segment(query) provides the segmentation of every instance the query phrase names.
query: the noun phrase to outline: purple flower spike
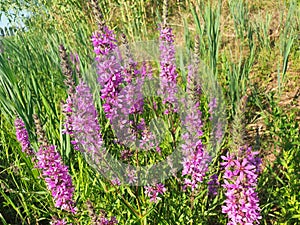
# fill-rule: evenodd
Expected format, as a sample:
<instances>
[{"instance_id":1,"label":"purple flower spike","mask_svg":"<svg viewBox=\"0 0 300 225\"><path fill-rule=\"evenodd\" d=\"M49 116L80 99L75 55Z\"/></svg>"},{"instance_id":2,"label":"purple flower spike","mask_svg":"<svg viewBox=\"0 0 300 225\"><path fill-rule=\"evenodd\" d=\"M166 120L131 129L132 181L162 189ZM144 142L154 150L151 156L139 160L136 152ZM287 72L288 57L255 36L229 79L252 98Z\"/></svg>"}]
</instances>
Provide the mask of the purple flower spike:
<instances>
[{"instance_id":1,"label":"purple flower spike","mask_svg":"<svg viewBox=\"0 0 300 225\"><path fill-rule=\"evenodd\" d=\"M22 151L26 153L28 155L34 155L34 153L30 145L30 143L28 133L25 127L25 125L22 119L18 118L15 120L16 136L18 141L21 145L22 147Z\"/></svg>"},{"instance_id":2,"label":"purple flower spike","mask_svg":"<svg viewBox=\"0 0 300 225\"><path fill-rule=\"evenodd\" d=\"M217 174L215 174L211 176L209 181L208 184L208 194L211 196L216 196L218 193L218 188L220 184L218 180L218 178Z\"/></svg>"},{"instance_id":3,"label":"purple flower spike","mask_svg":"<svg viewBox=\"0 0 300 225\"><path fill-rule=\"evenodd\" d=\"M145 193L149 198L150 196L150 202L152 202L157 203L160 199L161 201L161 198L157 196L160 195L158 194L163 195L166 191L167 190L163 184L159 183L154 186L149 186L149 185L145 187Z\"/></svg>"},{"instance_id":4,"label":"purple flower spike","mask_svg":"<svg viewBox=\"0 0 300 225\"><path fill-rule=\"evenodd\" d=\"M185 108L190 108L184 120L184 124L186 128L186 132L183 135L183 139L184 143L182 144L183 156L183 167L182 176L188 176L184 181L185 184L184 189L191 186L192 191L198 187L199 183L202 183L206 174L208 170L208 165L211 159L200 139L203 133L202 128L203 125L201 117L201 112L198 108L200 103L196 102L196 103L189 101L190 106Z\"/></svg>"},{"instance_id":5,"label":"purple flower spike","mask_svg":"<svg viewBox=\"0 0 300 225\"><path fill-rule=\"evenodd\" d=\"M52 219L52 221L50 223L50 225L67 225L68 223L63 219L57 219L56 218ZM69 225L73 225L71 224L73 223L69 224Z\"/></svg>"},{"instance_id":6,"label":"purple flower spike","mask_svg":"<svg viewBox=\"0 0 300 225\"><path fill-rule=\"evenodd\" d=\"M192 191L198 187L198 184L203 182L205 176L208 171L208 164L210 161L210 157L206 151L205 152L204 147L200 140L196 145L196 148L194 152L190 152L189 154L185 156L183 163L183 168L182 175L185 176L189 176L189 178L185 178L184 184L185 182L185 184L184 188L191 187ZM189 149L183 149L189 151L194 148L195 143L189 143L191 144Z\"/></svg>"},{"instance_id":7,"label":"purple flower spike","mask_svg":"<svg viewBox=\"0 0 300 225\"><path fill-rule=\"evenodd\" d=\"M212 115L214 111L214 110L217 106L217 99L216 98L212 98L209 103L208 105L209 107L209 111L208 112Z\"/></svg>"},{"instance_id":8,"label":"purple flower spike","mask_svg":"<svg viewBox=\"0 0 300 225\"><path fill-rule=\"evenodd\" d=\"M48 190L50 190L52 194L53 199L55 203L55 207L71 212L75 214L77 210L74 205L76 204L72 199L74 191L74 188L72 184L72 180L70 175L68 172L68 167L63 164L60 154L56 151L55 146L51 145L52 146L41 146L39 150L36 155L37 159L37 163L36 166L42 171L42 175L47 185Z\"/></svg>"},{"instance_id":9,"label":"purple flower spike","mask_svg":"<svg viewBox=\"0 0 300 225\"><path fill-rule=\"evenodd\" d=\"M116 218L114 217L110 217L112 218L108 219L104 217L102 217L99 222L96 223L96 225L111 225L118 224L118 222Z\"/></svg>"},{"instance_id":10,"label":"purple flower spike","mask_svg":"<svg viewBox=\"0 0 300 225\"><path fill-rule=\"evenodd\" d=\"M98 81L101 86L101 97L104 101L103 108L107 118L111 121L117 116L117 112L116 108L119 104L118 95L120 91L120 85L123 81L123 70L119 62L117 54L114 54L117 47L117 41L114 32L105 25L102 30L94 33L92 37L92 41L96 55L95 59L97 63L97 73L99 74Z\"/></svg>"},{"instance_id":11,"label":"purple flower spike","mask_svg":"<svg viewBox=\"0 0 300 225\"><path fill-rule=\"evenodd\" d=\"M96 60L101 58L101 55L107 55L117 47L116 43L117 43L114 32L111 30L106 26L104 26L102 30L103 31L97 31L93 33L92 38L92 42L94 47L94 51L97 56Z\"/></svg>"},{"instance_id":12,"label":"purple flower spike","mask_svg":"<svg viewBox=\"0 0 300 225\"><path fill-rule=\"evenodd\" d=\"M228 225L235 224L247 225L258 224L261 217L260 213L259 200L258 196L255 190L257 186L257 181L260 164L260 159L255 156L259 153L252 151L251 147L242 147L237 155L231 154L228 153L226 157L222 156L224 161L221 165L225 166L224 180L224 184L222 185L226 190L225 197L226 195L225 205L222 206L222 212L227 214L229 219Z\"/></svg>"},{"instance_id":13,"label":"purple flower spike","mask_svg":"<svg viewBox=\"0 0 300 225\"><path fill-rule=\"evenodd\" d=\"M160 53L161 51L160 60L160 66L161 70L160 75L160 84L161 88L160 93L163 97L163 102L164 104L168 103L173 105L174 109L174 111L177 111L177 103L176 98L175 96L177 92L177 80L176 82L177 76L175 58L175 48L173 44L174 40L174 36L172 33L172 29L168 27L164 27L166 28L160 28ZM166 112L167 114L171 111L167 110Z\"/></svg>"},{"instance_id":14,"label":"purple flower spike","mask_svg":"<svg viewBox=\"0 0 300 225\"><path fill-rule=\"evenodd\" d=\"M98 122L98 113L94 105L93 98L90 88L82 81L76 88L76 92L74 95L73 103L74 107L74 111L72 115L72 125L75 142L79 150L84 151L91 154L95 153L100 154L103 150L102 145L103 141L100 132L100 126Z\"/></svg>"}]
</instances>

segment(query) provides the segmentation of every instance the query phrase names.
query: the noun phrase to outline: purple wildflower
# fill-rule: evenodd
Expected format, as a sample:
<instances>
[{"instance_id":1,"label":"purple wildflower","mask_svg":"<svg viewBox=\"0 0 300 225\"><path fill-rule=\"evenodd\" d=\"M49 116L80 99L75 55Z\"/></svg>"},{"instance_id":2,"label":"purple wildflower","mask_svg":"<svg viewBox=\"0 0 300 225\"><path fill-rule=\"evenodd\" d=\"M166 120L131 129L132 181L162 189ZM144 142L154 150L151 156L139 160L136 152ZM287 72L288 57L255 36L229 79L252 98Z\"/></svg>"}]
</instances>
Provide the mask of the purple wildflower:
<instances>
[{"instance_id":1,"label":"purple wildflower","mask_svg":"<svg viewBox=\"0 0 300 225\"><path fill-rule=\"evenodd\" d=\"M117 61L116 57L114 56L107 56L103 61L98 63L97 68L97 73L99 74L98 81L101 86L101 97L104 101L105 102L103 106L104 111L106 114L107 118L111 120L115 118L117 115L116 107L118 106L120 102L119 103L118 95L120 91L120 83L121 85L123 79L122 76L121 67Z\"/></svg>"},{"instance_id":2,"label":"purple wildflower","mask_svg":"<svg viewBox=\"0 0 300 225\"><path fill-rule=\"evenodd\" d=\"M188 66L187 83L187 94L191 96L193 100L198 101L200 94L201 96L202 90L200 83L199 85L199 80L197 79L198 75L198 65L196 64L192 64Z\"/></svg>"},{"instance_id":3,"label":"purple wildflower","mask_svg":"<svg viewBox=\"0 0 300 225\"><path fill-rule=\"evenodd\" d=\"M61 219L53 218L51 222L50 221L50 225L67 225L67 222L63 219ZM73 225L71 224L73 223L69 224L69 225Z\"/></svg>"},{"instance_id":4,"label":"purple wildflower","mask_svg":"<svg viewBox=\"0 0 300 225\"><path fill-rule=\"evenodd\" d=\"M135 184L133 183L137 182L137 178L138 178L135 170L129 166L126 168L127 178L127 180L129 184Z\"/></svg>"},{"instance_id":5,"label":"purple wildflower","mask_svg":"<svg viewBox=\"0 0 300 225\"><path fill-rule=\"evenodd\" d=\"M153 77L153 73L152 69L151 64L147 64L146 62L143 62L140 70L141 77L151 79Z\"/></svg>"},{"instance_id":6,"label":"purple wildflower","mask_svg":"<svg viewBox=\"0 0 300 225\"><path fill-rule=\"evenodd\" d=\"M122 112L122 115L126 116L126 117L131 114L141 114L143 111L144 102L142 90L142 86L144 82L144 80L140 78L136 78L136 82L127 84L122 90L120 94L119 95L120 105L118 105L122 107L119 107L121 112Z\"/></svg>"},{"instance_id":7,"label":"purple wildflower","mask_svg":"<svg viewBox=\"0 0 300 225\"><path fill-rule=\"evenodd\" d=\"M74 139L72 122L73 122L72 118L73 108L73 101L75 90L75 83L73 79L73 73L69 62L69 58L67 54L66 50L63 45L59 45L59 49L61 61L61 66L64 76L65 74L66 79L64 82L68 88L67 92L68 96L65 102L62 106L62 111L65 117L63 133L68 134L69 134L71 139L71 143L73 144L75 149L78 149L78 145L77 147L76 142ZM77 54L72 54L71 52L70 56L72 63L75 65L77 73L79 74L80 70L80 65L79 58Z\"/></svg>"},{"instance_id":8,"label":"purple wildflower","mask_svg":"<svg viewBox=\"0 0 300 225\"><path fill-rule=\"evenodd\" d=\"M190 178L185 178L184 182L185 184L184 188L189 187L191 187L192 191L198 187L198 184L203 182L205 176L207 171L208 171L208 164L210 160L210 156L208 154L205 150L201 140L198 141L198 143L191 142L190 143L188 139L186 143L183 147L184 151L189 152L189 153L184 156L183 163L183 169L182 174L183 176L187 176Z\"/></svg>"},{"instance_id":9,"label":"purple wildflower","mask_svg":"<svg viewBox=\"0 0 300 225\"><path fill-rule=\"evenodd\" d=\"M116 186L120 186L121 184L121 182L119 178L113 178L111 181L112 184Z\"/></svg>"},{"instance_id":10,"label":"purple wildflower","mask_svg":"<svg viewBox=\"0 0 300 225\"><path fill-rule=\"evenodd\" d=\"M259 224L259 219L261 219L259 203L259 199L257 194L255 190L257 186L257 181L260 164L261 163L260 159L255 156L259 153L252 151L251 147L242 147L238 153L239 154L230 154L228 153L226 157L222 155L222 159L225 161L221 165L225 166L224 181L223 187L226 189L225 197L226 196L225 204L222 208L222 212L228 214L229 220L228 225L235 224L249 225L252 224Z\"/></svg>"},{"instance_id":11,"label":"purple wildflower","mask_svg":"<svg viewBox=\"0 0 300 225\"><path fill-rule=\"evenodd\" d=\"M74 190L71 177L68 171L68 167L64 165L60 154L56 151L55 146L51 145L52 146L41 146L39 150L36 155L37 159L37 163L36 166L42 171L42 175L44 178L47 185L48 190L50 190L52 194L53 199L55 203L55 207L74 213L76 213L76 208L74 207L75 203L72 199Z\"/></svg>"},{"instance_id":12,"label":"purple wildflower","mask_svg":"<svg viewBox=\"0 0 300 225\"><path fill-rule=\"evenodd\" d=\"M100 221L94 225L111 225L118 224L118 222L116 218L114 217L110 217L112 218L108 219L104 217L100 218Z\"/></svg>"},{"instance_id":13,"label":"purple wildflower","mask_svg":"<svg viewBox=\"0 0 300 225\"><path fill-rule=\"evenodd\" d=\"M153 202L158 203L156 202L162 198L158 197L158 194L163 195L166 191L167 190L163 184L159 183L154 186L145 186L145 193L149 198L150 196L150 202Z\"/></svg>"},{"instance_id":14,"label":"purple wildflower","mask_svg":"<svg viewBox=\"0 0 300 225\"><path fill-rule=\"evenodd\" d=\"M34 153L30 145L30 143L28 133L25 127L25 125L22 119L18 118L15 121L16 135L17 139L21 145L22 147L22 151L26 153L28 155L34 155Z\"/></svg>"},{"instance_id":15,"label":"purple wildflower","mask_svg":"<svg viewBox=\"0 0 300 225\"><path fill-rule=\"evenodd\" d=\"M189 176L184 180L185 185L184 188L189 187L193 190L197 188L199 183L203 182L205 175L208 170L208 164L210 160L210 157L200 139L203 133L202 128L203 124L201 118L201 111L198 109L199 103L188 102L191 104L184 121L184 124L186 128L186 132L183 135L183 139L184 143L182 144L183 156L183 167L182 176Z\"/></svg>"},{"instance_id":16,"label":"purple wildflower","mask_svg":"<svg viewBox=\"0 0 300 225\"><path fill-rule=\"evenodd\" d=\"M172 33L172 29L169 27L163 27L165 28L160 28L160 49L161 53L160 58L160 69L161 67L160 78L161 88L160 93L163 97L163 102L164 104L169 103L167 104L172 104L174 108L174 111L177 111L177 103L175 95L176 95L177 91L177 84L176 82L177 76L175 60L175 48L173 44L174 40L174 36ZM167 110L166 113L170 113L170 110Z\"/></svg>"},{"instance_id":17,"label":"purple wildflower","mask_svg":"<svg viewBox=\"0 0 300 225\"><path fill-rule=\"evenodd\" d=\"M212 98L209 103L208 105L209 107L209 111L208 112L212 115L214 111L214 110L217 106L217 99L216 98Z\"/></svg>"},{"instance_id":18,"label":"purple wildflower","mask_svg":"<svg viewBox=\"0 0 300 225\"><path fill-rule=\"evenodd\" d=\"M73 103L74 105L74 111L72 115L72 125L74 136L75 141L83 152L83 148L85 148L85 151L89 153L101 153L103 140L100 131L100 126L98 122L98 114L96 109L94 105L93 97L89 88L82 80L76 88L76 92L74 95Z\"/></svg>"},{"instance_id":19,"label":"purple wildflower","mask_svg":"<svg viewBox=\"0 0 300 225\"><path fill-rule=\"evenodd\" d=\"M206 174L208 170L208 163L210 162L211 158L202 143L200 138L203 134L202 128L203 124L201 117L202 117L202 113L199 109L199 97L201 93L201 87L197 79L197 75L199 71L197 67L199 63L198 44L195 47L195 54L193 58L193 63L188 66L187 89L188 97L187 101L184 100L185 108L187 108L186 116L183 122L186 128L186 131L183 135L184 144L182 144L183 154L183 168L182 175L189 177L184 179L185 187L183 188L190 187L192 191L198 187L199 183L202 183ZM197 38L196 43L198 43L198 39Z\"/></svg>"},{"instance_id":20,"label":"purple wildflower","mask_svg":"<svg viewBox=\"0 0 300 225\"><path fill-rule=\"evenodd\" d=\"M92 42L94 47L94 52L96 53L97 69L97 73L99 74L98 81L101 86L101 97L105 102L103 106L105 112L108 119L112 120L117 114L115 107L118 105L118 94L120 91L120 87L119 87L123 80L123 70L118 60L117 56L113 54L117 46L117 41L114 32L106 26L104 26L101 31L97 31L93 34L92 38Z\"/></svg>"},{"instance_id":21,"label":"purple wildflower","mask_svg":"<svg viewBox=\"0 0 300 225\"><path fill-rule=\"evenodd\" d=\"M65 104L62 105L62 111L65 116L65 119L63 133L68 134L69 134L71 139L71 143L73 146L75 150L79 150L78 142L75 140L73 127L73 123L74 115L73 117L74 111L73 113L74 107L74 94L76 93L70 93L67 98Z\"/></svg>"},{"instance_id":22,"label":"purple wildflower","mask_svg":"<svg viewBox=\"0 0 300 225\"><path fill-rule=\"evenodd\" d=\"M92 201L91 203L88 199L87 203L87 207L89 214L89 215L91 219L91 224L94 225L113 225L118 223L118 222L115 217L111 217L110 219L106 218L106 212L103 210L102 210L100 215L98 215L95 211L94 206L93 208Z\"/></svg>"},{"instance_id":23,"label":"purple wildflower","mask_svg":"<svg viewBox=\"0 0 300 225\"><path fill-rule=\"evenodd\" d=\"M208 184L208 194L211 196L216 196L218 193L218 188L220 184L218 180L218 178L217 174L215 174L211 176L209 181Z\"/></svg>"},{"instance_id":24,"label":"purple wildflower","mask_svg":"<svg viewBox=\"0 0 300 225\"><path fill-rule=\"evenodd\" d=\"M117 41L114 32L111 30L106 26L104 26L101 31L97 31L93 33L92 38L92 42L94 47L94 51L97 56L96 59L102 58L101 57L101 55L107 55L111 53L117 46Z\"/></svg>"}]
</instances>

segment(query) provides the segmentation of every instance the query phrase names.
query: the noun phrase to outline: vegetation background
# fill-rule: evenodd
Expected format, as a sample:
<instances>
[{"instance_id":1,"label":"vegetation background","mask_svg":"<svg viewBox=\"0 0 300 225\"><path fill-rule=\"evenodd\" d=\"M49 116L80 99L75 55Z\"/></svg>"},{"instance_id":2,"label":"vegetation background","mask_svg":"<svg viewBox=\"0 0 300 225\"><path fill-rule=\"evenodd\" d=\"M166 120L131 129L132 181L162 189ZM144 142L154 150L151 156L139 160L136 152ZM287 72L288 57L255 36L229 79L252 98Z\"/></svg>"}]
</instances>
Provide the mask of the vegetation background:
<instances>
[{"instance_id":1,"label":"vegetation background","mask_svg":"<svg viewBox=\"0 0 300 225\"><path fill-rule=\"evenodd\" d=\"M227 138L234 129L236 110L242 96L247 95L248 99L243 121L247 142L260 152L263 162L263 171L260 175L258 189L262 214L261 224L300 224L300 141L299 137L300 101L300 1L280 1L210 0L169 1L169 24L174 30L177 44L183 44L188 52L193 49L195 36L200 35L200 57L212 70L222 87L226 97L229 124L226 133ZM145 219L134 215L129 207L123 201L119 194L114 192L105 185L98 174L89 167L80 154L73 151L61 131L63 119L61 112L61 100L65 99L67 88L64 84L64 77L61 71L58 47L62 42L70 52L79 54L80 68L83 74L87 71L94 57L90 36L97 27L90 3L84 0L39 0L33 1L1 0L0 10L10 18L12 26L16 24L20 10L29 11L30 15L23 19L25 29L17 29L13 35L4 36L0 40L0 160L0 224L48 224L53 214L61 215L53 206L51 197L33 164L22 151L16 139L13 122L17 115L25 121L33 146L37 146L34 130L32 114L38 112L49 140L58 146L64 161L69 166L75 186L77 205L84 207L87 198L93 202L97 211L104 209L111 215L115 215L121 224L145 224ZM122 33L126 34L129 42L158 39L158 25L161 21L162 0L100 0L100 8L109 26L114 29L119 38ZM170 193L162 202L146 207L148 224L226 224L226 217L221 212L220 206L224 196L219 196L212 204L200 194L195 196L196 208L191 207L187 196ZM133 206L136 199L130 193L130 188L125 188L123 194ZM81 225L89 221L87 210L75 221ZM227 149L233 140L226 138L221 149Z\"/></svg>"}]
</instances>

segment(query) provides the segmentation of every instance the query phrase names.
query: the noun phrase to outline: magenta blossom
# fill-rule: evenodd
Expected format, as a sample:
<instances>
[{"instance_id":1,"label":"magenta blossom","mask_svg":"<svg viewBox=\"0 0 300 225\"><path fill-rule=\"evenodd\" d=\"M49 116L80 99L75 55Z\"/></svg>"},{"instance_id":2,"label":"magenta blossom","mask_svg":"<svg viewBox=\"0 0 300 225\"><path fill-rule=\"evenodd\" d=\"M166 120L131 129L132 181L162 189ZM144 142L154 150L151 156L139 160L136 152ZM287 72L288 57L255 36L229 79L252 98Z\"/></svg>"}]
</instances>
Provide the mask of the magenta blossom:
<instances>
[{"instance_id":1,"label":"magenta blossom","mask_svg":"<svg viewBox=\"0 0 300 225\"><path fill-rule=\"evenodd\" d=\"M67 225L68 223L63 219L61 219L53 218L51 222L50 221L50 225ZM71 224L73 223L69 224L69 225L73 225Z\"/></svg>"},{"instance_id":2,"label":"magenta blossom","mask_svg":"<svg viewBox=\"0 0 300 225\"><path fill-rule=\"evenodd\" d=\"M72 114L72 129L73 131L75 144L77 145L77 149L93 154L94 153L100 153L105 150L101 147L103 142L100 132L100 126L98 122L98 113L94 105L93 96L90 89L82 80L76 88L76 91L74 95L73 104L74 110Z\"/></svg>"},{"instance_id":3,"label":"magenta blossom","mask_svg":"<svg viewBox=\"0 0 300 225\"><path fill-rule=\"evenodd\" d=\"M165 112L166 114L170 114L170 103L172 106L175 113L178 109L178 102L176 101L177 87L177 76L175 58L175 47L173 44L174 40L174 36L171 28L167 27L163 28L160 28L160 66L161 70L160 75L160 87L159 94L163 96L163 103L169 105Z\"/></svg>"},{"instance_id":4,"label":"magenta blossom","mask_svg":"<svg viewBox=\"0 0 300 225\"><path fill-rule=\"evenodd\" d=\"M145 193L149 198L150 196L150 202L152 202L157 203L161 198L157 195L161 194L159 195L164 195L164 194L166 191L167 190L163 184L159 183L153 186L149 186L149 185L145 187Z\"/></svg>"},{"instance_id":5,"label":"magenta blossom","mask_svg":"<svg viewBox=\"0 0 300 225\"><path fill-rule=\"evenodd\" d=\"M221 156L224 161L221 165L223 165L225 169L224 177L224 182L223 186L226 190L225 197L226 195L225 205L222 206L222 212L227 214L229 219L228 225L238 224L242 225L246 225L259 224L259 220L261 219L259 203L259 199L256 191L258 174L261 161L256 155L259 153L252 151L251 147L242 147L237 154L231 154L227 153L227 156Z\"/></svg>"},{"instance_id":6,"label":"magenta blossom","mask_svg":"<svg viewBox=\"0 0 300 225\"><path fill-rule=\"evenodd\" d=\"M36 155L37 162L36 167L42 171L42 175L47 185L48 190L50 190L52 194L53 199L55 203L55 207L74 213L76 213L75 203L72 198L73 198L74 188L72 184L72 180L70 175L68 171L68 167L64 165L60 154L56 151L55 146L51 145L52 146L41 146L39 150Z\"/></svg>"},{"instance_id":7,"label":"magenta blossom","mask_svg":"<svg viewBox=\"0 0 300 225\"><path fill-rule=\"evenodd\" d=\"M16 136L18 141L21 145L22 147L22 151L26 153L28 155L34 155L34 153L31 147L27 130L26 131L25 125L22 119L18 118L15 120Z\"/></svg>"}]
</instances>

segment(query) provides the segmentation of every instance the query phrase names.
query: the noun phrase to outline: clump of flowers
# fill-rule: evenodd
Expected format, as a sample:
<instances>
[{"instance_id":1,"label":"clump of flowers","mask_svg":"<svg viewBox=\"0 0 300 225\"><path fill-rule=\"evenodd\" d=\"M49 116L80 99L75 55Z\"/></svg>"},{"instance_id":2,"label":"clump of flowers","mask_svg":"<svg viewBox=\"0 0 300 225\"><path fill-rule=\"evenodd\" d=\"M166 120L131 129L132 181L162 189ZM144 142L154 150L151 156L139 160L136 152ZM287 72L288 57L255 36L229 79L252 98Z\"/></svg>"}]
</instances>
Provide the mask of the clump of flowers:
<instances>
[{"instance_id":1,"label":"clump of flowers","mask_svg":"<svg viewBox=\"0 0 300 225\"><path fill-rule=\"evenodd\" d=\"M226 190L226 197L225 204L222 208L222 212L227 214L229 219L228 225L232 225L237 224L242 225L259 224L259 220L261 219L259 203L259 199L256 192L258 173L260 169L261 160L257 157L258 153L252 151L251 147L240 147L238 154L233 154L227 153L227 156L221 156L224 161L221 165L225 168L224 178L224 182L223 186Z\"/></svg>"},{"instance_id":2,"label":"clump of flowers","mask_svg":"<svg viewBox=\"0 0 300 225\"><path fill-rule=\"evenodd\" d=\"M177 83L176 79L177 79L175 52L175 47L173 44L174 40L174 36L172 32L172 28L165 26L160 28L160 53L161 51L160 60L160 66L161 70L160 75L160 86L161 88L160 93L163 97L163 103L166 104L173 105L175 113L178 109L177 108L176 94L177 92ZM166 114L170 113L170 108L165 111Z\"/></svg>"},{"instance_id":3,"label":"clump of flowers","mask_svg":"<svg viewBox=\"0 0 300 225\"><path fill-rule=\"evenodd\" d=\"M184 180L185 185L184 188L189 187L193 190L198 187L198 184L203 182L205 176L208 169L208 164L210 160L210 157L205 148L200 138L203 134L202 128L203 124L201 117L202 113L199 109L199 102L195 103L189 99L187 107L189 109L185 118L184 123L186 131L183 135L183 139L184 143L182 144L183 158L183 168L182 175L189 177Z\"/></svg>"},{"instance_id":4,"label":"clump of flowers","mask_svg":"<svg viewBox=\"0 0 300 225\"><path fill-rule=\"evenodd\" d=\"M114 51L117 47L116 43L117 43L114 32L107 27L108 26L102 25L99 30L95 32L92 36L92 42L94 47L94 51L96 55L95 59L97 63L97 73L99 74L98 81L101 86L101 97L105 102L103 105L104 112L105 112L108 119L112 120L117 114L115 107L118 105L118 95L120 91L120 85L123 81L123 77L122 68Z\"/></svg>"},{"instance_id":5,"label":"clump of flowers","mask_svg":"<svg viewBox=\"0 0 300 225\"><path fill-rule=\"evenodd\" d=\"M93 206L90 200L88 200L86 204L87 204L87 207L89 215L91 219L91 224L94 225L111 225L118 224L118 222L116 218L114 217L112 217L109 219L106 217L105 212L101 212L101 215L98 215L95 211Z\"/></svg>"},{"instance_id":6,"label":"clump of flowers","mask_svg":"<svg viewBox=\"0 0 300 225\"><path fill-rule=\"evenodd\" d=\"M182 146L183 160L182 159L183 168L182 175L186 177L184 180L184 189L190 187L192 191L196 189L203 181L208 171L208 165L211 159L203 144L201 140L201 136L203 135L202 126L203 128L202 113L200 109L199 110L200 104L199 99L201 92L201 87L197 78L198 70L197 66L199 63L199 42L198 37L195 42L194 56L192 57L193 63L188 67L187 88L187 99L183 99L184 103L183 103L186 110L186 115L183 122L185 130L182 136L183 142Z\"/></svg>"},{"instance_id":7,"label":"clump of flowers","mask_svg":"<svg viewBox=\"0 0 300 225\"><path fill-rule=\"evenodd\" d=\"M127 182L130 184L133 184L137 182L138 180L137 173L135 169L130 166L129 165L126 169L127 178Z\"/></svg>"},{"instance_id":8,"label":"clump of flowers","mask_svg":"<svg viewBox=\"0 0 300 225\"><path fill-rule=\"evenodd\" d=\"M198 187L198 184L203 182L205 175L206 177L206 173L208 170L208 164L210 160L210 156L208 154L205 150L201 141L200 139L197 143L193 142L188 139L186 139L186 143L182 147L185 152L183 153L185 154L183 160L183 168L182 175L189 177L184 179L184 184L185 184L184 188L191 187L192 191Z\"/></svg>"},{"instance_id":9,"label":"clump of flowers","mask_svg":"<svg viewBox=\"0 0 300 225\"><path fill-rule=\"evenodd\" d=\"M208 182L208 192L209 196L216 196L218 193L218 188L220 184L218 180L218 175L216 174L212 174L214 175L210 176L210 180Z\"/></svg>"},{"instance_id":10,"label":"clump of flowers","mask_svg":"<svg viewBox=\"0 0 300 225\"><path fill-rule=\"evenodd\" d=\"M53 199L55 203L55 207L68 211L72 213L76 213L75 203L72 198L73 198L74 188L72 184L72 180L70 175L68 172L68 167L63 164L60 154L56 151L55 146L52 145L48 146L41 146L39 150L36 155L37 162L36 163L36 167L42 171L42 175L47 185L48 190L50 190L52 194Z\"/></svg>"},{"instance_id":11,"label":"clump of flowers","mask_svg":"<svg viewBox=\"0 0 300 225\"><path fill-rule=\"evenodd\" d=\"M100 126L98 122L98 113L94 105L93 98L92 94L90 89L85 82L81 81L77 87L76 86L76 91L74 95L73 104L74 107L72 115L72 129L74 136L75 142L79 150L83 151L83 147L86 152L93 154L94 153L101 153L102 150L105 150L102 147L103 140L100 131Z\"/></svg>"},{"instance_id":12,"label":"clump of flowers","mask_svg":"<svg viewBox=\"0 0 300 225\"><path fill-rule=\"evenodd\" d=\"M150 202L152 202L156 203L160 200L162 199L158 196L159 194L162 195L166 192L167 189L165 188L164 184L158 183L153 186L145 186L145 194L150 198Z\"/></svg>"},{"instance_id":13,"label":"clump of flowers","mask_svg":"<svg viewBox=\"0 0 300 225\"><path fill-rule=\"evenodd\" d=\"M61 219L53 218L51 222L50 221L50 225L67 225L68 223L63 219ZM71 224L73 223L69 224L69 225L73 225Z\"/></svg>"},{"instance_id":14,"label":"clump of flowers","mask_svg":"<svg viewBox=\"0 0 300 225\"><path fill-rule=\"evenodd\" d=\"M28 155L34 155L34 152L31 147L27 130L26 131L25 125L22 119L18 118L15 120L16 136L18 141L21 145L22 147L22 151L26 153Z\"/></svg>"},{"instance_id":15,"label":"clump of flowers","mask_svg":"<svg viewBox=\"0 0 300 225\"><path fill-rule=\"evenodd\" d=\"M67 92L68 96L66 100L62 105L62 111L65 117L63 133L68 134L69 134L71 138L71 142L76 150L78 150L78 147L76 141L74 140L73 125L73 120L72 116L73 112L73 102L75 91L75 83L73 79L73 74L72 69L70 65L66 49L63 45L59 45L59 50L61 61L61 65L62 71L65 77L66 78L64 82L65 84L68 88ZM70 57L72 62L76 67L76 71L79 75L80 70L79 63L79 57L76 53L76 55L71 54Z\"/></svg>"}]
</instances>

